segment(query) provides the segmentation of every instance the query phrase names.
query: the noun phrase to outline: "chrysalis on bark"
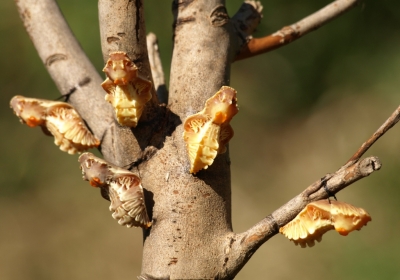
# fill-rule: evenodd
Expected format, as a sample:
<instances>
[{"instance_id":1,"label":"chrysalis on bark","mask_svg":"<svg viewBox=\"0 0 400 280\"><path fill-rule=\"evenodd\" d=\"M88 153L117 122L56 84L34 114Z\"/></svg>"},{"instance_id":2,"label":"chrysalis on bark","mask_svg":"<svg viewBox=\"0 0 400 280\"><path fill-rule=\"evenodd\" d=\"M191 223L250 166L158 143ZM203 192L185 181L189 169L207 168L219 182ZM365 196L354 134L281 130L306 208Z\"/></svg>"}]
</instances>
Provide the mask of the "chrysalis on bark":
<instances>
[{"instance_id":1,"label":"chrysalis on bark","mask_svg":"<svg viewBox=\"0 0 400 280\"><path fill-rule=\"evenodd\" d=\"M82 119L73 107L69 103L25 97L21 96L14 96L11 100L10 104L15 113L19 118L21 122L26 124L31 127L40 126L45 134L54 136L54 142L61 150L72 154L79 153L88 149L100 146L100 142L89 130Z\"/></svg>"},{"instance_id":2,"label":"chrysalis on bark","mask_svg":"<svg viewBox=\"0 0 400 280\"><path fill-rule=\"evenodd\" d=\"M345 236L352 231L359 230L371 220L370 215L365 210L343 202L331 201L326 199L313 202L307 205L291 222L280 228L280 232L297 245L299 244L303 248L308 246L311 247L315 245L315 240L320 242L324 233L330 230L334 229L341 235Z\"/></svg>"},{"instance_id":3,"label":"chrysalis on bark","mask_svg":"<svg viewBox=\"0 0 400 280\"><path fill-rule=\"evenodd\" d=\"M83 179L89 181L92 186L101 188L101 193L104 198L111 201L111 204L109 208L112 213L112 217L117 220L120 225L124 225L129 228L133 226L145 228L149 228L151 225L145 205L144 194L140 178L136 175L129 171L110 164L104 160L97 157L90 153L84 153L79 158L80 166L83 175Z\"/></svg>"},{"instance_id":4,"label":"chrysalis on bark","mask_svg":"<svg viewBox=\"0 0 400 280\"><path fill-rule=\"evenodd\" d=\"M184 130L183 137L186 144L191 167L189 172L196 173L202 169L207 169L213 162L216 156L225 152L227 144L234 134L233 130L229 123L233 117L238 111L236 94L236 90L230 87L223 86L217 93L206 101L204 109L200 112L187 118L184 123Z\"/></svg>"},{"instance_id":5,"label":"chrysalis on bark","mask_svg":"<svg viewBox=\"0 0 400 280\"><path fill-rule=\"evenodd\" d=\"M141 78L138 74L138 69L134 63L129 58L125 52L112 52L103 70L107 74L107 79L102 84L103 88L107 93L104 99L113 105L117 120L121 125L131 127L136 127L144 109L145 105L152 97L151 93L152 83L145 79Z\"/></svg>"}]
</instances>

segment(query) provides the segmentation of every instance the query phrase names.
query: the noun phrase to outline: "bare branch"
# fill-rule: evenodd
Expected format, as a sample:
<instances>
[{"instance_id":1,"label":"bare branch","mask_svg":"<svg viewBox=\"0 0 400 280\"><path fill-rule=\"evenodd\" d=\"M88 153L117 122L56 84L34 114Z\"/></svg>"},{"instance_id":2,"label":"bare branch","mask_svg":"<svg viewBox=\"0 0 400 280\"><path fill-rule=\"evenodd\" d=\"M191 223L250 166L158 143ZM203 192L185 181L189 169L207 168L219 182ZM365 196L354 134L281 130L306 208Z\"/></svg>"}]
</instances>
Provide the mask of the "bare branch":
<instances>
[{"instance_id":1,"label":"bare branch","mask_svg":"<svg viewBox=\"0 0 400 280\"><path fill-rule=\"evenodd\" d=\"M346 165L342 167L333 174L329 174L318 180L311 185L301 193L248 230L243 233L231 236L231 249L227 257L232 260L225 268L228 275L233 276L245 265L250 258L261 245L279 232L279 228L291 221L308 203L330 197L344 188L359 180L368 176L381 168L381 163L377 157L370 157L360 161L356 162L350 165Z\"/></svg>"},{"instance_id":2,"label":"bare branch","mask_svg":"<svg viewBox=\"0 0 400 280\"><path fill-rule=\"evenodd\" d=\"M278 31L268 36L260 38L253 38L245 45L237 56L236 60L244 59L264 53L275 49L285 45L294 41L306 34L317 29L352 8L358 3L358 0L337 0L311 15L292 25L284 27Z\"/></svg>"},{"instance_id":3,"label":"bare branch","mask_svg":"<svg viewBox=\"0 0 400 280\"><path fill-rule=\"evenodd\" d=\"M232 277L236 275L261 245L279 232L279 228L285 225L293 219L300 213L305 206L311 202L334 196L339 191L359 180L368 176L381 168L381 161L376 157L370 157L360 160L360 157L382 136L400 120L400 105L389 118L384 123L359 149L350 159L349 161L334 173L326 175L309 186L305 190L258 223L245 232L238 234L233 234L228 237L228 248L225 252L225 258L232 260L225 264L220 272L223 278L227 276Z\"/></svg>"},{"instance_id":4,"label":"bare branch","mask_svg":"<svg viewBox=\"0 0 400 280\"><path fill-rule=\"evenodd\" d=\"M28 33L36 48L40 57L49 73L60 91L61 95L66 95L71 94L69 100L89 126L98 139L102 139L102 142L112 141L106 135L113 118L113 114L111 106L104 101L104 92L99 84L103 81L96 70L86 56L72 33L54 0L45 0L41 1L27 0L20 0L16 2L22 20ZM109 149L104 149L102 144L102 153L113 155L113 151Z\"/></svg>"},{"instance_id":5,"label":"bare branch","mask_svg":"<svg viewBox=\"0 0 400 280\"><path fill-rule=\"evenodd\" d=\"M190 115L202 110L205 101L214 94L224 85L229 85L229 73L230 65L240 47L239 42L231 40L234 31L232 22L230 20L225 7L225 1L221 0L205 1L191 1L193 0L180 1L176 0L173 4L174 22L174 43L173 56L171 64L171 69L169 95L169 104L172 110L183 119ZM199 16L199 12L195 7L202 9L202 16ZM208 14L205 14L204 9L207 9Z\"/></svg>"},{"instance_id":6,"label":"bare branch","mask_svg":"<svg viewBox=\"0 0 400 280\"><path fill-rule=\"evenodd\" d=\"M155 204L153 208L152 217L154 223L150 233L144 241L141 277L163 279L215 279L216 268L224 261L220 248L222 241L231 229L231 210L229 152L217 156L214 162L206 171L202 170L194 176L189 173L189 161L183 136L183 125L178 125L170 137L167 137L163 147L147 162L140 167L140 173L145 188L154 195ZM191 0L175 0L172 7L174 15L174 47L171 68L168 109L179 117L177 121L183 121L189 116L202 110L206 100L216 93L222 86L229 84L230 65L239 47L232 24L227 13L224 0L195 1ZM196 270L193 269L193 260L196 264ZM163 252L158 255L153 252Z\"/></svg>"},{"instance_id":7,"label":"bare branch","mask_svg":"<svg viewBox=\"0 0 400 280\"><path fill-rule=\"evenodd\" d=\"M382 136L400 120L400 105L393 113L377 131L365 142L362 145L359 149L348 161L348 163L354 161L358 161L363 154Z\"/></svg>"},{"instance_id":8,"label":"bare branch","mask_svg":"<svg viewBox=\"0 0 400 280\"><path fill-rule=\"evenodd\" d=\"M153 76L154 86L160 103L168 103L168 91L165 84L165 79L161 60L159 50L157 39L156 35L153 33L149 33L146 38L147 38L147 46L152 75Z\"/></svg>"},{"instance_id":9,"label":"bare branch","mask_svg":"<svg viewBox=\"0 0 400 280\"><path fill-rule=\"evenodd\" d=\"M143 2L142 0L133 1L123 0L99 0L98 4L99 10L99 15L101 42L104 60L108 60L110 52L119 51L126 52L131 60L135 63L139 70L139 75L148 80L152 80L151 70L147 52L146 33ZM108 144L113 146L116 150L115 154L104 158L120 167L140 160L146 152L145 148L149 146L160 147L164 140L162 137L154 137L153 133L158 127L158 120L161 120L161 115L165 110L159 108L156 94L154 88L152 88L152 99L146 105L138 126L133 129L118 126L115 122L112 129L108 130L114 141Z\"/></svg>"},{"instance_id":10,"label":"bare branch","mask_svg":"<svg viewBox=\"0 0 400 280\"><path fill-rule=\"evenodd\" d=\"M245 1L242 5L237 13L231 19L240 39L242 40L241 44L247 44L250 39L253 37L251 36L259 24L262 18L262 13L263 7L259 1Z\"/></svg>"},{"instance_id":11,"label":"bare branch","mask_svg":"<svg viewBox=\"0 0 400 280\"><path fill-rule=\"evenodd\" d=\"M137 1L117 0L115 1L105 0L98 1L100 29L101 43L104 61L107 61L111 52L120 51L126 52L131 60L135 63L139 70L140 75L148 80L152 80L150 65L147 52L146 33L146 29L144 15L144 8L142 0ZM153 107L158 103L157 97L154 93L152 96L152 103ZM143 116L144 119L149 118L145 112ZM148 115L152 111L146 110ZM149 109L154 109L149 106L145 106Z\"/></svg>"}]
</instances>

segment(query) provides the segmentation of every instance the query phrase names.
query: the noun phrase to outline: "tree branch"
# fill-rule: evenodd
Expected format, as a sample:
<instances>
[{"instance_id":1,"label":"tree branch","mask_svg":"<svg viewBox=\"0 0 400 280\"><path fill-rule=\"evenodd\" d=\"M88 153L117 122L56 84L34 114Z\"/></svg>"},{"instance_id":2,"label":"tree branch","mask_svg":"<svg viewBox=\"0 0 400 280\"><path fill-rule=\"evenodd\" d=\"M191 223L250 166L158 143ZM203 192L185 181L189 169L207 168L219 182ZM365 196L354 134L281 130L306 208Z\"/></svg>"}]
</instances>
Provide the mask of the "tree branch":
<instances>
[{"instance_id":1,"label":"tree branch","mask_svg":"<svg viewBox=\"0 0 400 280\"><path fill-rule=\"evenodd\" d=\"M278 48L294 41L306 34L317 29L355 6L358 2L358 0L337 0L311 15L294 24L287 26L272 34L261 38L253 38L246 44L242 48L240 52L236 57L236 60L239 60L255 56Z\"/></svg>"},{"instance_id":2,"label":"tree branch","mask_svg":"<svg viewBox=\"0 0 400 280\"><path fill-rule=\"evenodd\" d=\"M259 1L245 1L241 6L238 12L231 19L241 41L240 43L241 45L246 44L253 38L251 36L259 24L263 16L262 13L263 7Z\"/></svg>"},{"instance_id":3,"label":"tree branch","mask_svg":"<svg viewBox=\"0 0 400 280\"><path fill-rule=\"evenodd\" d=\"M154 85L157 95L159 102L167 104L168 102L168 90L165 83L165 79L161 60L159 50L157 39L156 35L153 33L149 33L146 38L147 38L147 47L149 58L150 65L154 83Z\"/></svg>"},{"instance_id":4,"label":"tree branch","mask_svg":"<svg viewBox=\"0 0 400 280\"><path fill-rule=\"evenodd\" d=\"M128 0L117 0L113 1L107 0L99 0L98 4L100 28L101 43L104 61L107 61L111 52L120 51L126 52L130 58L138 68L139 72L142 77L152 81L151 70L147 52L146 33L146 28L145 24L143 0L132 1ZM152 99L153 104L157 104L157 96L153 94Z\"/></svg>"},{"instance_id":5,"label":"tree branch","mask_svg":"<svg viewBox=\"0 0 400 280\"><path fill-rule=\"evenodd\" d=\"M103 154L110 156L115 152L111 147L103 144L113 142L107 133L113 120L113 111L110 105L105 102L104 97L104 92L100 85L103 81L81 48L71 31L54 0L45 0L41 1L27 0L18 0L16 4L22 20L28 33L36 48L40 57L59 90L62 95L71 94L69 100L86 122L97 138L102 140L102 145L101 149Z\"/></svg>"},{"instance_id":6,"label":"tree branch","mask_svg":"<svg viewBox=\"0 0 400 280\"><path fill-rule=\"evenodd\" d=\"M355 161L358 161L363 154L382 136L400 120L400 105L393 113L371 137L365 142L362 145L356 153L349 159L347 163Z\"/></svg>"},{"instance_id":7,"label":"tree branch","mask_svg":"<svg viewBox=\"0 0 400 280\"><path fill-rule=\"evenodd\" d=\"M141 276L151 279L214 279L218 268L225 261L221 253L221 246L227 234L231 232L231 199L229 157L228 152L217 156L213 163L207 170L203 170L194 175L189 173L189 163L186 146L183 137L183 125L178 125L170 137L167 137L163 147L147 162L140 166L140 174L143 179L143 185L149 192L154 194L154 206L152 210L153 226L144 243ZM191 0L174 0L173 4L174 22L174 48L172 57L168 105L170 110L178 116L181 121L203 109L206 100L216 93L222 86L229 85L230 65L239 47L237 37L224 5L224 0L195 1ZM192 269L195 263L196 269Z\"/></svg>"},{"instance_id":8,"label":"tree branch","mask_svg":"<svg viewBox=\"0 0 400 280\"><path fill-rule=\"evenodd\" d=\"M234 59L236 52L240 47L236 40L232 42L234 31L232 22L230 20L222 0L206 1L202 4L209 10L208 14L202 13L205 18L201 18L193 7L198 6L195 1L179 1L175 0L173 6L174 20L174 41L173 58L171 64L170 89L169 102L171 109L180 116L183 120L188 116L202 110L205 101L214 94L224 85L229 85L229 78L230 64ZM198 24L201 20L202 25Z\"/></svg>"},{"instance_id":9,"label":"tree branch","mask_svg":"<svg viewBox=\"0 0 400 280\"><path fill-rule=\"evenodd\" d=\"M258 223L245 232L238 234L233 234L228 237L229 250L225 250L226 258L232 261L226 263L221 271L221 275L230 277L235 276L246 263L254 253L261 245L279 232L279 228L285 225L296 217L306 205L311 202L327 198L334 195L341 190L359 180L368 176L381 168L381 161L376 157L370 157L360 160L360 157L382 136L400 120L400 105L394 112L383 124L359 149L350 159L349 161L334 173L326 175L309 186L305 190Z\"/></svg>"},{"instance_id":10,"label":"tree branch","mask_svg":"<svg viewBox=\"0 0 400 280\"><path fill-rule=\"evenodd\" d=\"M135 63L139 70L139 75L147 79L152 81L151 69L147 51L146 34L143 1L141 0L132 1L128 0L99 0L98 4L99 12L101 43L104 61L108 60L110 52L119 51L126 52L131 60ZM125 166L139 161L150 152L145 148L151 146L158 148L161 147L164 140L163 133L157 135L161 137L154 137L155 132L158 128L159 121L163 119L162 114L165 114L165 109L159 108L156 94L153 86L152 93L152 99L146 105L144 111L136 128L121 127L114 121L111 128L108 132L113 137L113 142L107 144L114 147L115 154L110 157L105 157L105 159L119 166Z\"/></svg>"},{"instance_id":11,"label":"tree branch","mask_svg":"<svg viewBox=\"0 0 400 280\"><path fill-rule=\"evenodd\" d=\"M279 232L279 228L283 226L295 218L308 203L330 197L346 187L359 180L368 176L375 171L381 169L381 163L377 157L370 157L360 161L356 162L350 165L346 165L342 167L333 174L329 174L318 180L311 185L301 193L279 208L244 233L231 235L231 249L229 253L229 257L232 261L225 267L227 275L236 275L261 245Z\"/></svg>"}]
</instances>

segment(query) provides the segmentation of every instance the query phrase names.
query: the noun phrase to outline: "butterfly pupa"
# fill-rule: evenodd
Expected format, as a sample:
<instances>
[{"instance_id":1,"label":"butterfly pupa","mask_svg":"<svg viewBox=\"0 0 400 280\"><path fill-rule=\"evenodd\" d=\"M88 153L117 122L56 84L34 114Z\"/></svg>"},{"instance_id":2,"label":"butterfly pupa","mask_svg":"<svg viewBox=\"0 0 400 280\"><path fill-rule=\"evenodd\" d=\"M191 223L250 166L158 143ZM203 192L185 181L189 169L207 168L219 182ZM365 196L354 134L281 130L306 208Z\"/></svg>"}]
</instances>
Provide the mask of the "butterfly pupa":
<instances>
[{"instance_id":1,"label":"butterfly pupa","mask_svg":"<svg viewBox=\"0 0 400 280\"><path fill-rule=\"evenodd\" d=\"M140 178L135 174L129 171L110 164L104 160L97 157L90 153L84 153L79 158L80 166L83 175L83 179L89 181L92 186L100 188L103 197L111 202L109 209L112 213L112 217L121 225L127 226L129 228L133 226L136 227L148 228L151 226L151 222L148 216L147 211L145 206L144 193Z\"/></svg>"},{"instance_id":2,"label":"butterfly pupa","mask_svg":"<svg viewBox=\"0 0 400 280\"><path fill-rule=\"evenodd\" d=\"M14 112L19 118L21 122L26 124L31 127L40 126L45 134L54 136L54 142L61 150L69 153L70 154L80 153L88 149L98 147L100 142L89 130L82 119L76 111L70 104L63 102L40 99L23 97L24 96L14 96L11 100L10 105Z\"/></svg>"},{"instance_id":3,"label":"butterfly pupa","mask_svg":"<svg viewBox=\"0 0 400 280\"><path fill-rule=\"evenodd\" d=\"M138 69L134 63L130 59L125 52L112 52L103 70L108 78L101 84L103 88L107 93L104 100L108 101L114 108L114 109L118 123L124 126L132 127L136 127L142 114L146 104L152 97L151 91L152 83L138 75Z\"/></svg>"},{"instance_id":4,"label":"butterfly pupa","mask_svg":"<svg viewBox=\"0 0 400 280\"><path fill-rule=\"evenodd\" d=\"M149 228L151 224L146 210L142 185L139 177L132 173L124 170L118 170L113 175L109 183L109 194L111 201L109 209L113 212L112 217L117 220L120 225L124 225L129 228L133 226L137 227L138 226L145 228Z\"/></svg>"},{"instance_id":5,"label":"butterfly pupa","mask_svg":"<svg viewBox=\"0 0 400 280\"><path fill-rule=\"evenodd\" d=\"M280 232L297 245L299 244L303 248L308 246L311 247L315 245L315 240L320 242L324 233L330 230L335 229L340 234L344 236L348 235L352 231L359 230L368 223L371 219L370 215L365 210L343 202L335 201L331 201L326 199L313 202L307 205L291 222L280 228Z\"/></svg>"},{"instance_id":6,"label":"butterfly pupa","mask_svg":"<svg viewBox=\"0 0 400 280\"><path fill-rule=\"evenodd\" d=\"M232 137L234 133L232 128L229 124L234 115L238 113L236 90L230 87L223 86L217 93L206 101L204 109L199 113L189 116L184 123L184 127L183 138L186 143L188 155L190 162L190 173L196 173L202 169L207 169L213 162L216 156L225 152L227 144Z\"/></svg>"}]
</instances>

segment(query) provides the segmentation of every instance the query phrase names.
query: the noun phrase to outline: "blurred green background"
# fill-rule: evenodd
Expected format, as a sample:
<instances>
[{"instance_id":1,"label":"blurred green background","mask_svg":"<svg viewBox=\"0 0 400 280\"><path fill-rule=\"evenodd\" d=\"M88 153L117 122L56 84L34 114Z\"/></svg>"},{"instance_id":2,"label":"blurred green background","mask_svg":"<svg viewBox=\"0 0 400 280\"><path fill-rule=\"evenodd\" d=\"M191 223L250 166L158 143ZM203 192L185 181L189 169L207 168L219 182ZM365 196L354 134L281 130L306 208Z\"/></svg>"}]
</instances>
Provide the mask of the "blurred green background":
<instances>
[{"instance_id":1,"label":"blurred green background","mask_svg":"<svg viewBox=\"0 0 400 280\"><path fill-rule=\"evenodd\" d=\"M231 142L233 197L233 224L236 232L244 231L328 172L335 172L400 104L400 5L397 0L367 1L326 26L283 48L267 54L235 63L232 68L231 86L238 90L240 113L233 121L235 136ZM0 21L1 81L1 136L0 217L0 279L75 279L133 279L140 274L142 242L141 231L118 226L108 211L108 203L86 182L82 181L76 157L61 152L53 143L53 139L43 135L40 129L32 129L20 124L7 105L12 96L19 94L33 97L54 99L60 95L41 62L21 23L13 0L0 1L3 16ZM383 164L382 170L340 192L337 198L368 210L373 220L364 228L345 237L329 231L314 248L300 249L279 234L261 247L236 278L241 279L400 279L400 188L400 127L396 127L380 140L367 154L379 156ZM82 46L100 72L103 65L100 48L97 15L97 1L59 0L60 6ZM288 0L284 1L264 1L264 18L254 37L269 34L310 14L330 2ZM147 31L157 33L165 71L168 77L172 46L172 26L171 1L145 0ZM231 0L226 2L231 16L239 8L241 1Z\"/></svg>"}]
</instances>

